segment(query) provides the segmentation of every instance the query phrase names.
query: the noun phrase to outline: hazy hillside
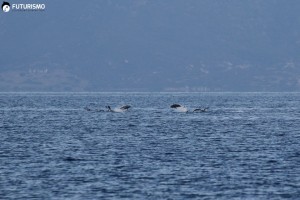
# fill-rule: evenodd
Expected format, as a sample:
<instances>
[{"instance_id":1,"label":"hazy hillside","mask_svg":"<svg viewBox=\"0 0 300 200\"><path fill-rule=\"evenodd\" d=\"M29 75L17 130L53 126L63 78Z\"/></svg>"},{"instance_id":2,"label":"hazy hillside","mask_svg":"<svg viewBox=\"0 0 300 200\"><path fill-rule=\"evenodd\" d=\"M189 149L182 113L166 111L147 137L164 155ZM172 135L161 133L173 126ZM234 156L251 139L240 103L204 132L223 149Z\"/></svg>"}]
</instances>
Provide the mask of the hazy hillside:
<instances>
[{"instance_id":1,"label":"hazy hillside","mask_svg":"<svg viewBox=\"0 0 300 200\"><path fill-rule=\"evenodd\" d=\"M41 1L46 3L46 10L37 12L12 12L8 13L0 12L0 34L1 38L0 57L0 91L300 91L300 1L294 0L287 1L279 0L234 0L230 1L208 0L116 0L65 1L54 1Z\"/></svg>"}]
</instances>

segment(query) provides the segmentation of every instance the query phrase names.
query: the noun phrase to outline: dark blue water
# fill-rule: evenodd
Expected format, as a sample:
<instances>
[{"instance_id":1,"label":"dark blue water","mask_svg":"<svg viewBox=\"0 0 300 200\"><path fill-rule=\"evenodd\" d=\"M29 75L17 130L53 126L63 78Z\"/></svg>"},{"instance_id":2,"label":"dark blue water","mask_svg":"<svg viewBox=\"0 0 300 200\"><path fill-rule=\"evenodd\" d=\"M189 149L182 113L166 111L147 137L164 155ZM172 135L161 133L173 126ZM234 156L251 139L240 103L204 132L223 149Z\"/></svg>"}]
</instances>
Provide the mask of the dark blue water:
<instances>
[{"instance_id":1,"label":"dark blue water","mask_svg":"<svg viewBox=\"0 0 300 200\"><path fill-rule=\"evenodd\" d=\"M7 199L177 199L299 199L300 195L300 93L148 93L70 93L66 94L44 93L0 93L0 199ZM181 103L190 108L201 106L210 106L209 112L201 113L173 113L168 106L174 103ZM132 107L127 113L89 112L84 110L85 106L104 109L106 105L116 106L129 103Z\"/></svg>"}]
</instances>

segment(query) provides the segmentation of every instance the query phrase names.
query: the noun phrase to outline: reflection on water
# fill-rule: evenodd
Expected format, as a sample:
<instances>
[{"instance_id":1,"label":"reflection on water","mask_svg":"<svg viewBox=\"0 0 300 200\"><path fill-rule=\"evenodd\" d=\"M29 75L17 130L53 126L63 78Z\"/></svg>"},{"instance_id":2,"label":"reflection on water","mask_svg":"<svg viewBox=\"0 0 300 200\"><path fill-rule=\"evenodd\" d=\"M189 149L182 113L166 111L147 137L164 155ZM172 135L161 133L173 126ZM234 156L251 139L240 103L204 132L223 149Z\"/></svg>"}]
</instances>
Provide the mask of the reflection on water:
<instances>
[{"instance_id":1,"label":"reflection on water","mask_svg":"<svg viewBox=\"0 0 300 200\"><path fill-rule=\"evenodd\" d=\"M300 103L300 94L292 93L122 93L0 93L0 197L6 199L28 198L51 199L93 199L97 198L160 199L177 199L202 198L215 199L249 198L260 199L289 198L297 199L300 195ZM89 112L83 109L88 105L101 109L108 105L117 106L127 104L132 106L127 113ZM172 103L180 103L190 108L210 106L209 112L199 113L174 113L169 108Z\"/></svg>"}]
</instances>

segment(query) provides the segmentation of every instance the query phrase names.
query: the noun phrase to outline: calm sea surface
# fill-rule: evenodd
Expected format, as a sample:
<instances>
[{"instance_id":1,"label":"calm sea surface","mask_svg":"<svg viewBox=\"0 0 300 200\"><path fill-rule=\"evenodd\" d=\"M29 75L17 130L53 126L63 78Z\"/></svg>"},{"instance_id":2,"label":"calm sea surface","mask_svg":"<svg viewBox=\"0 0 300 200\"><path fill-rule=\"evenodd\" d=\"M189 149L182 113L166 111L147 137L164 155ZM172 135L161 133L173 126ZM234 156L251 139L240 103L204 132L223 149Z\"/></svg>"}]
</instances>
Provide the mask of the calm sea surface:
<instances>
[{"instance_id":1,"label":"calm sea surface","mask_svg":"<svg viewBox=\"0 0 300 200\"><path fill-rule=\"evenodd\" d=\"M295 93L0 93L0 199L208 199L300 199L300 93ZM172 103L180 103L190 108L210 106L208 112L200 113L176 113L169 108ZM85 105L95 109L105 109L105 105L118 106L126 104L133 106L126 113L97 112L84 110Z\"/></svg>"}]
</instances>

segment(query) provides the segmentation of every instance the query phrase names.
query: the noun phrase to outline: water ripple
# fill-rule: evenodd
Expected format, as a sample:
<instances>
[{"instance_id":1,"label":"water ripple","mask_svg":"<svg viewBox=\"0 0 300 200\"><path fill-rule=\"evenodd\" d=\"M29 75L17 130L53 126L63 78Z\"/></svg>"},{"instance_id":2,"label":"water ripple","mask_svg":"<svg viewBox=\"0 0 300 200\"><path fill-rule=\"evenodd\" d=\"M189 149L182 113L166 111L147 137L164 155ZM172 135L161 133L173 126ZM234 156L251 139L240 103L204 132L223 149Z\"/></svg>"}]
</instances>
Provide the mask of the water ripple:
<instances>
[{"instance_id":1,"label":"water ripple","mask_svg":"<svg viewBox=\"0 0 300 200\"><path fill-rule=\"evenodd\" d=\"M115 199L123 198L130 199L279 199L286 198L297 199L300 195L300 153L299 148L300 144L300 117L299 94L279 93L223 93L79 93L63 94L49 93L0 93L0 196L4 199ZM124 103L132 105L132 109L125 113L88 112L83 109L87 104L99 109L103 109L105 105L119 105ZM210 105L207 113L174 113L169 109L169 105L177 101L191 108Z\"/></svg>"}]
</instances>

